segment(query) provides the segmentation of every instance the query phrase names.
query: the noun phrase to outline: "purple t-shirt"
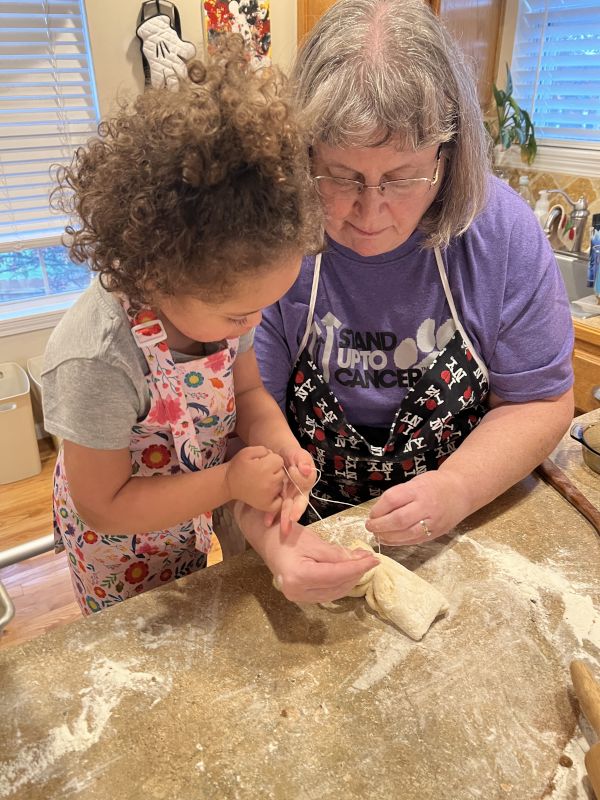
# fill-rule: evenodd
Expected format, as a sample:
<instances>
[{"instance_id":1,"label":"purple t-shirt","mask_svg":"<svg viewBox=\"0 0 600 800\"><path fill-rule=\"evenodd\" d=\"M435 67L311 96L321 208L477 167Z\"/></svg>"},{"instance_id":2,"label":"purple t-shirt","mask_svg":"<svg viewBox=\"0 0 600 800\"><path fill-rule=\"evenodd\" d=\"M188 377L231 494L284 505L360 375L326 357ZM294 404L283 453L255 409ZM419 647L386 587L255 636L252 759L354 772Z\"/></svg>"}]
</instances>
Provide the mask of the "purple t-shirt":
<instances>
[{"instance_id":1,"label":"purple t-shirt","mask_svg":"<svg viewBox=\"0 0 600 800\"><path fill-rule=\"evenodd\" d=\"M403 397L451 337L455 325L442 286L433 249L422 250L423 235L417 231L402 245L389 253L365 258L331 240L322 256L321 271L309 347L352 425L389 426ZM488 368L491 391L506 401L521 402L552 397L564 393L573 383L572 367L573 329L565 287L551 249L535 216L513 189L492 178L487 205L465 234L454 239L442 254L458 316L477 353ZM255 345L264 384L283 409L290 374L306 325L315 257L306 257L296 283L279 302L265 310L261 327L256 332Z\"/></svg>"}]
</instances>

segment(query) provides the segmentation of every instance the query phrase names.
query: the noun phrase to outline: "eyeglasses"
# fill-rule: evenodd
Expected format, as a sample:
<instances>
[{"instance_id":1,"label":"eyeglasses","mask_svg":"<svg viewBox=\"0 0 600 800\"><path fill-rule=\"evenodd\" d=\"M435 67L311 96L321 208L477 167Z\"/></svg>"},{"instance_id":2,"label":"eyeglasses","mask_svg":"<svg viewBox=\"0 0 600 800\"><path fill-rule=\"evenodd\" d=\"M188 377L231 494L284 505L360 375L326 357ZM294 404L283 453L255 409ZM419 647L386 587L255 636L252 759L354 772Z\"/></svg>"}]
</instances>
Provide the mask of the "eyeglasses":
<instances>
[{"instance_id":1,"label":"eyeglasses","mask_svg":"<svg viewBox=\"0 0 600 800\"><path fill-rule=\"evenodd\" d=\"M367 189L377 189L382 196L392 201L423 196L437 184L439 179L439 166L442 149L440 145L437 154L435 168L432 178L414 178L382 181L376 185L368 185L358 180L327 176L313 176L313 182L319 196L328 201L339 199L355 200Z\"/></svg>"}]
</instances>

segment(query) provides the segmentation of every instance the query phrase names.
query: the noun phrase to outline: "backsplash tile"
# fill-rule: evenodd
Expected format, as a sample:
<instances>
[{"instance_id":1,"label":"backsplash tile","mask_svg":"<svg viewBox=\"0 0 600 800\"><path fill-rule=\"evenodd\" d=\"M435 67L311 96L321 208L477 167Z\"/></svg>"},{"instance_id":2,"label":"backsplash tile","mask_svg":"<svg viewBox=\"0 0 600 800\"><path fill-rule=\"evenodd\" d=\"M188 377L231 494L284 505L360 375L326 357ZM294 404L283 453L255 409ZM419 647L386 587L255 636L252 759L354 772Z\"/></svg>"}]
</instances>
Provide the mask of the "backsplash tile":
<instances>
[{"instance_id":1,"label":"backsplash tile","mask_svg":"<svg viewBox=\"0 0 600 800\"><path fill-rule=\"evenodd\" d=\"M591 224L593 214L600 213L600 178L589 178L581 176L535 170L535 167L528 167L524 164L523 168L502 167L503 174L507 177L512 188L518 190L519 175L528 174L531 192L535 202L539 197L539 191L543 189L560 189L566 192L573 200L577 200L583 194L587 199L590 214L587 227L584 233L582 247L585 251L589 251ZM569 214L572 209L561 195L550 195L550 205L559 204Z\"/></svg>"}]
</instances>

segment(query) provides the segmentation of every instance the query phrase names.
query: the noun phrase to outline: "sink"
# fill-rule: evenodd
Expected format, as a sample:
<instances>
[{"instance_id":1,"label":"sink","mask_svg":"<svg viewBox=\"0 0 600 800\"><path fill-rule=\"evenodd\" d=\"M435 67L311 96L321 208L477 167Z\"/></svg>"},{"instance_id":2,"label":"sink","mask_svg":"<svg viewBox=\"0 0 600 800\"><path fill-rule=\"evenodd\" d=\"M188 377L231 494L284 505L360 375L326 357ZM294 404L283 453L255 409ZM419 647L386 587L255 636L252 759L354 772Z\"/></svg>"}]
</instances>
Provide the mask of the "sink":
<instances>
[{"instance_id":1,"label":"sink","mask_svg":"<svg viewBox=\"0 0 600 800\"><path fill-rule=\"evenodd\" d=\"M587 286L587 277L588 261L587 257L578 256L574 254L562 251L553 251L564 281L570 302L595 293L593 288Z\"/></svg>"}]
</instances>

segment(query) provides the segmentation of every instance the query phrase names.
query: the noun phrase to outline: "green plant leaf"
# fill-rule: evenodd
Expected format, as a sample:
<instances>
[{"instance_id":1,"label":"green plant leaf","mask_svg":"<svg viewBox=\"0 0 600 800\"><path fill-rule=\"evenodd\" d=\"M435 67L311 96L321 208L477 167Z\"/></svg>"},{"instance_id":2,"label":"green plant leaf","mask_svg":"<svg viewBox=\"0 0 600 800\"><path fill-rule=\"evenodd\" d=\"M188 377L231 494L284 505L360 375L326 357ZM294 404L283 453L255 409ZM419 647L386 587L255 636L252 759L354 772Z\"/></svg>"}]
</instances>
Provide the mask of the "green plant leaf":
<instances>
[{"instance_id":1,"label":"green plant leaf","mask_svg":"<svg viewBox=\"0 0 600 800\"><path fill-rule=\"evenodd\" d=\"M509 98L509 101L508 101L513 113L513 117L515 124L520 127L522 123L522 110L518 104L513 98Z\"/></svg>"},{"instance_id":2,"label":"green plant leaf","mask_svg":"<svg viewBox=\"0 0 600 800\"><path fill-rule=\"evenodd\" d=\"M506 81L506 94L509 98L512 94L513 90L513 83L510 69L508 63L506 63L507 80Z\"/></svg>"},{"instance_id":3,"label":"green plant leaf","mask_svg":"<svg viewBox=\"0 0 600 800\"><path fill-rule=\"evenodd\" d=\"M533 124L529 115L527 111L521 109L521 113L524 121L524 127L526 138L528 138L533 135L534 135L534 131Z\"/></svg>"},{"instance_id":4,"label":"green plant leaf","mask_svg":"<svg viewBox=\"0 0 600 800\"><path fill-rule=\"evenodd\" d=\"M518 103L512 96L514 86L511 72L507 62L506 67L506 85L505 90L500 89L493 83L493 91L496 107L497 123L491 119L485 125L495 145L501 144L504 150L508 150L514 144L519 146L521 151L521 158L531 165L537 153L537 146L534 125L527 111L521 108Z\"/></svg>"}]
</instances>

